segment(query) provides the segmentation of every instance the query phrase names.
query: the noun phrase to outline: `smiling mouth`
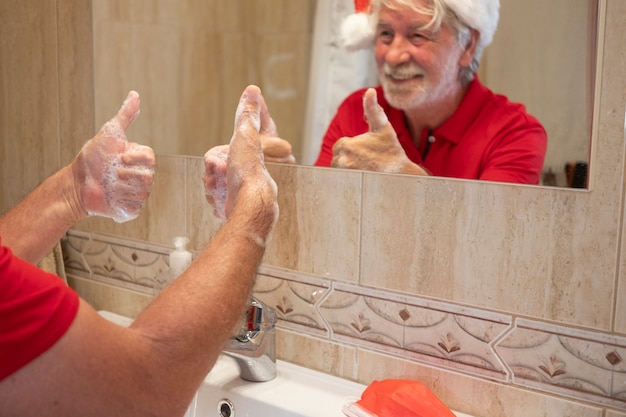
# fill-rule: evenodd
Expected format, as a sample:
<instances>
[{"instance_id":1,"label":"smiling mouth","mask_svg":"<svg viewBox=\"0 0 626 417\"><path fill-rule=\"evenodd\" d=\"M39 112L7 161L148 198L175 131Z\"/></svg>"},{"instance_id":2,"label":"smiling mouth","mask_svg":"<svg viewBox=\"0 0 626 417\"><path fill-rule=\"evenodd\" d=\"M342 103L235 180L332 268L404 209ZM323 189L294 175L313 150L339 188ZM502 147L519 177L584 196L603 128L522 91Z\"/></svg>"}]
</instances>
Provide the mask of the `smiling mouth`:
<instances>
[{"instance_id":1,"label":"smiling mouth","mask_svg":"<svg viewBox=\"0 0 626 417\"><path fill-rule=\"evenodd\" d=\"M386 77L391 80L397 82L409 81L412 80L424 78L422 74L386 74Z\"/></svg>"}]
</instances>

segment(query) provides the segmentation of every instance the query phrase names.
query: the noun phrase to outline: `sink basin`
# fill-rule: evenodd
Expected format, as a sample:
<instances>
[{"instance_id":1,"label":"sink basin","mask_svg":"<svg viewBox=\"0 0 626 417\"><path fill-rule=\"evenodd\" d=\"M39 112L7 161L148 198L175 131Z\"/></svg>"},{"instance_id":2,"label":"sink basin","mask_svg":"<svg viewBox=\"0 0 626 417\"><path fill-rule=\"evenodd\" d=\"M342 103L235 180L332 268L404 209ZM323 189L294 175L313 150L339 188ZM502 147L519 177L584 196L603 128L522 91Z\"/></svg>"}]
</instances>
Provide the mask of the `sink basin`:
<instances>
[{"instance_id":1,"label":"sink basin","mask_svg":"<svg viewBox=\"0 0 626 417\"><path fill-rule=\"evenodd\" d=\"M198 391L190 409L195 408L194 413L188 415L196 417L312 417L327 416L345 417L341 410L344 404L358 400L366 386L277 360L277 377L270 381L258 383L244 381L239 376L239 369L234 359L222 354Z\"/></svg>"},{"instance_id":2,"label":"sink basin","mask_svg":"<svg viewBox=\"0 0 626 417\"><path fill-rule=\"evenodd\" d=\"M234 359L221 354L216 364L204 381L189 409L185 417L346 417L342 411L344 405L358 400L366 386L279 360L277 362L277 377L270 381L261 383L244 381L239 376L239 369ZM465 414L455 412L457 417L472 417Z\"/></svg>"},{"instance_id":3,"label":"sink basin","mask_svg":"<svg viewBox=\"0 0 626 417\"><path fill-rule=\"evenodd\" d=\"M342 410L344 406L359 399L367 386L279 360L277 362L277 375L275 379L265 382L249 382L241 379L239 369L235 359L221 354L218 360L201 385L187 411L184 417L345 417ZM127 326L132 320L113 313L99 311L102 316L120 325ZM472 417L466 414L455 412L457 417Z\"/></svg>"}]
</instances>

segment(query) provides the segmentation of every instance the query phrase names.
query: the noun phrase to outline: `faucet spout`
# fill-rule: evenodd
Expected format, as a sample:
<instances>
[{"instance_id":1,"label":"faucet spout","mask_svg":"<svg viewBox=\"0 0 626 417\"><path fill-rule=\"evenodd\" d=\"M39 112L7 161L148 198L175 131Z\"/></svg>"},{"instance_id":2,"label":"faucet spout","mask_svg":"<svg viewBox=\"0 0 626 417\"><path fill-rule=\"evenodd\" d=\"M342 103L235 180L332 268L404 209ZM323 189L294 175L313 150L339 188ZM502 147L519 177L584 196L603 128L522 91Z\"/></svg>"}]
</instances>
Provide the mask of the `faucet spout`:
<instances>
[{"instance_id":1,"label":"faucet spout","mask_svg":"<svg viewBox=\"0 0 626 417\"><path fill-rule=\"evenodd\" d=\"M275 336L276 313L268 306L262 303L253 297L247 309L245 319L235 335L228 340L223 353L235 359L240 369L240 377L245 380L255 382L261 382L268 381L276 377L276 357Z\"/></svg>"}]
</instances>

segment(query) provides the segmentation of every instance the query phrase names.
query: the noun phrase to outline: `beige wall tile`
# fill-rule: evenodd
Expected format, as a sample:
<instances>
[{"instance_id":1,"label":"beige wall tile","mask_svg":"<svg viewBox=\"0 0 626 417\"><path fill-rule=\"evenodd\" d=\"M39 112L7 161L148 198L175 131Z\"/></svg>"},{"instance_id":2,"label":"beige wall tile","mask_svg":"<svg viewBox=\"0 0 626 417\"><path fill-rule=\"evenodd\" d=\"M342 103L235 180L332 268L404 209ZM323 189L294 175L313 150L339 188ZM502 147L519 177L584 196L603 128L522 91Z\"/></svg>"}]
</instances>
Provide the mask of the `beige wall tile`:
<instances>
[{"instance_id":1,"label":"beige wall tile","mask_svg":"<svg viewBox=\"0 0 626 417\"><path fill-rule=\"evenodd\" d=\"M356 348L331 343L327 340L321 339L299 334L295 332L278 328L277 333L277 357L283 360L346 379L355 380L355 366Z\"/></svg>"},{"instance_id":2,"label":"beige wall tile","mask_svg":"<svg viewBox=\"0 0 626 417\"><path fill-rule=\"evenodd\" d=\"M618 201L609 199L601 207L595 204L591 193L429 178L418 179L369 173L364 174L361 270L361 284L411 293L509 312L608 330L613 306L605 301L611 297L613 289L612 273L617 245Z\"/></svg>"},{"instance_id":3,"label":"beige wall tile","mask_svg":"<svg viewBox=\"0 0 626 417\"><path fill-rule=\"evenodd\" d=\"M3 121L0 125L0 175L2 179L0 186L0 212L6 211L20 200L46 177L60 167L59 147L58 87L59 77L58 68L56 2L42 2L35 0L22 1L4 1L0 3L0 60L2 67L0 74L0 117Z\"/></svg>"},{"instance_id":4,"label":"beige wall tile","mask_svg":"<svg viewBox=\"0 0 626 417\"><path fill-rule=\"evenodd\" d=\"M358 274L359 240L360 228L360 198L361 174L357 172L346 172L339 177L334 170L270 164L270 172L278 184L278 196L281 213L270 243L265 254L264 263L271 266L296 270L330 279L349 281L356 281Z\"/></svg>"},{"instance_id":5,"label":"beige wall tile","mask_svg":"<svg viewBox=\"0 0 626 417\"><path fill-rule=\"evenodd\" d=\"M79 152L83 144L95 134L93 105L94 101L93 86L94 82L93 65L92 2L81 0L66 0L57 2L58 35L59 95L59 124L60 164L64 165L70 162ZM121 96L119 100L123 100L126 96Z\"/></svg>"},{"instance_id":6,"label":"beige wall tile","mask_svg":"<svg viewBox=\"0 0 626 417\"><path fill-rule=\"evenodd\" d=\"M149 295L131 291L106 284L73 276L68 276L68 284L86 301L96 310L103 310L113 312L129 318L135 318L149 303L153 299Z\"/></svg>"},{"instance_id":7,"label":"beige wall tile","mask_svg":"<svg viewBox=\"0 0 626 417\"><path fill-rule=\"evenodd\" d=\"M620 265L617 286L617 304L615 318L615 331L626 336L626 235L622 229ZM626 61L626 53L623 46L620 53L619 47L615 46L615 51L608 54L605 65L612 76L622 79L626 79L626 68L623 63ZM626 16L626 4L623 2L613 2L609 11L612 15L611 19L619 19L619 16ZM618 106L612 117L611 123L624 123L624 139L626 142L626 123L624 119L626 111L623 106ZM626 35L624 31L618 32L610 32L610 37L612 41L611 45L624 45L626 42ZM614 91L615 97L615 101L619 99L620 92ZM625 95L623 87L620 95ZM622 202L622 211L624 206L624 202ZM617 153L621 149L615 149ZM623 148L620 153L623 156Z\"/></svg>"},{"instance_id":8,"label":"beige wall tile","mask_svg":"<svg viewBox=\"0 0 626 417\"><path fill-rule=\"evenodd\" d=\"M128 2L124 0L100 0L92 2L94 21L94 25L99 19L103 20L118 21L131 21L134 14L134 8L128 7ZM131 3L135 5L135 2Z\"/></svg>"},{"instance_id":9,"label":"beige wall tile","mask_svg":"<svg viewBox=\"0 0 626 417\"><path fill-rule=\"evenodd\" d=\"M615 332L622 335L626 336L626 234L622 234L622 240L620 262L616 293L617 298L614 321L615 319Z\"/></svg>"}]
</instances>

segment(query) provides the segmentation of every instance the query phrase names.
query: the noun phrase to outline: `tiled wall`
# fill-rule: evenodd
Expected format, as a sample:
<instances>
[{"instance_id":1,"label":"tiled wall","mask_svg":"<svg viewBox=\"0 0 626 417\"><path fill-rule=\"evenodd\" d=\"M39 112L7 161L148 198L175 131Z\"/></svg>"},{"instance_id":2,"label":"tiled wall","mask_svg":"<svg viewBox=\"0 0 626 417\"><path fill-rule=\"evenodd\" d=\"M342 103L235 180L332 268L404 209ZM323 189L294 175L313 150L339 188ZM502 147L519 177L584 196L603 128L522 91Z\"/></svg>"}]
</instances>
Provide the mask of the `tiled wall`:
<instances>
[{"instance_id":1,"label":"tiled wall","mask_svg":"<svg viewBox=\"0 0 626 417\"><path fill-rule=\"evenodd\" d=\"M311 276L304 276L264 265L260 271L254 291L255 296L275 309L279 318L279 357L366 383L361 374L369 372L370 361L366 361L352 369L349 359L360 359L362 355L383 355L414 364L452 371L459 376L519 387L523 387L599 405L626 409L624 386L626 382L626 338L564 326L412 295L369 288L351 283ZM79 289L90 286L86 280L128 289L144 301L137 303L142 307L151 298L155 276L165 269L169 248L136 243L73 230L64 242L65 263L73 285ZM140 309L129 305L128 300L100 300L96 297L92 301L96 307L133 315ZM352 352L346 358L329 351L329 347L309 349L312 343L333 345ZM579 405L574 408L588 415L597 415L597 408ZM553 400L569 409L574 407L570 402ZM506 406L502 415L515 415ZM421 378L419 372L407 374L414 378ZM447 396L445 388L439 388L441 396ZM446 373L442 371L442 381L445 385Z\"/></svg>"},{"instance_id":2,"label":"tiled wall","mask_svg":"<svg viewBox=\"0 0 626 417\"><path fill-rule=\"evenodd\" d=\"M93 135L93 80L91 28L91 2L80 0L47 1L31 0L18 1L2 0L0 7L0 214L14 205L46 177L71 160L80 149L85 140Z\"/></svg>"},{"instance_id":3,"label":"tiled wall","mask_svg":"<svg viewBox=\"0 0 626 417\"><path fill-rule=\"evenodd\" d=\"M281 358L367 384L373 380L392 377L418 379L428 385L452 408L481 417L561 416L626 417L626 314L625 235L622 230L624 175L624 117L626 110L626 34L623 30L626 1L608 0L606 40L598 105L598 135L592 148L592 182L590 190L559 190L431 178L415 178L302 167L270 166L271 172L279 185L281 217L267 252L255 292L279 312L278 354ZM67 135L93 133L82 124L89 119L89 53L82 50L80 39L90 36L88 29L78 27L89 10L83 1L56 1L48 9L31 0L11 3L9 24L0 24L2 39L13 36L25 64L55 34L60 41L57 50L37 55L40 65L23 66L2 41L3 76L2 113L6 120L19 120L12 131L2 130L2 209L77 152L66 144ZM200 158L158 157L157 178L147 209L134 222L122 224L91 218L74 228L64 243L70 285L95 306L133 317L151 300L150 280L162 266L173 236L187 234L195 251L204 245L218 228L205 202L199 176L203 166ZM41 119L26 119L29 113L48 116Z\"/></svg>"},{"instance_id":4,"label":"tiled wall","mask_svg":"<svg viewBox=\"0 0 626 417\"><path fill-rule=\"evenodd\" d=\"M379 218L389 211L384 201L393 202L397 210L406 210L391 190L406 190L410 179L309 168L272 165L271 170L281 193L281 217L253 293L276 310L279 316L278 357L366 384L375 379L391 377L418 379L428 384L453 408L479 416L557 415L602 416L603 409L626 410L626 336L600 328L610 325L612 315L619 314L614 303L604 302L609 313L605 324L581 326L581 322L601 322L597 282L583 290L588 297L578 316L570 313L578 304L579 290L565 285L554 294L545 281L562 279L554 271L547 277L506 270L514 260L497 257L481 262L488 270L500 264L498 276L473 275L480 264L447 253L469 245L476 259L485 259L493 247L478 248L467 235L457 243L447 241L469 227L476 242L483 242L502 228L501 234L514 235L519 224L500 224L492 212L491 227L470 227L458 207L461 202L478 209L487 206L483 200L496 201L492 193L499 188L505 216L537 217L530 202L515 210L506 208L506 201L525 198L515 186L477 185L479 190L467 191L474 183L442 181L448 189L439 189L440 199L429 196L430 207L440 208L441 224L433 222L431 231L422 225L423 237L414 237L407 232L419 216L408 212L406 224L396 218L393 243L376 230L382 221L368 222L368 211L373 210ZM152 297L151 279L165 267L168 250L165 229L175 235L182 231L163 226L145 232L156 245L132 240L132 224L118 225L102 219L90 219L72 231L64 244L70 283L97 307L133 317ZM207 228L198 234L191 234L196 249L217 229L196 177L203 164L199 158L159 157L158 166L187 168L189 183L168 201L189 200L195 214L182 210L196 229ZM500 242L502 257L512 256L506 245L520 246L537 265L556 258L540 244L527 248L538 237ZM571 233L548 218L540 227L549 243ZM431 278L418 264L429 257L412 256L413 251L434 250L430 265L435 274ZM164 180L152 192L158 196L164 188L169 195L173 187ZM126 238L108 236L111 227L126 230ZM459 272L444 269L453 262L466 262ZM494 299L493 292L510 293L511 301ZM580 242L575 240L562 247L575 253ZM567 202L580 193L560 190ZM413 187L436 187L431 178ZM517 280L524 280L526 288L509 289ZM385 258L384 251L396 253L397 262ZM528 187L529 198L544 191ZM453 219L458 223L445 229L442 224ZM481 282L476 291L466 281ZM526 301L511 302L525 292ZM614 282L610 275L594 280ZM586 268L584 259L572 268ZM445 208L441 200L447 200L454 208ZM147 215L158 209L149 204ZM589 270L603 270L596 263ZM307 221L300 211L309 213ZM334 191L338 198L327 196Z\"/></svg>"}]
</instances>

